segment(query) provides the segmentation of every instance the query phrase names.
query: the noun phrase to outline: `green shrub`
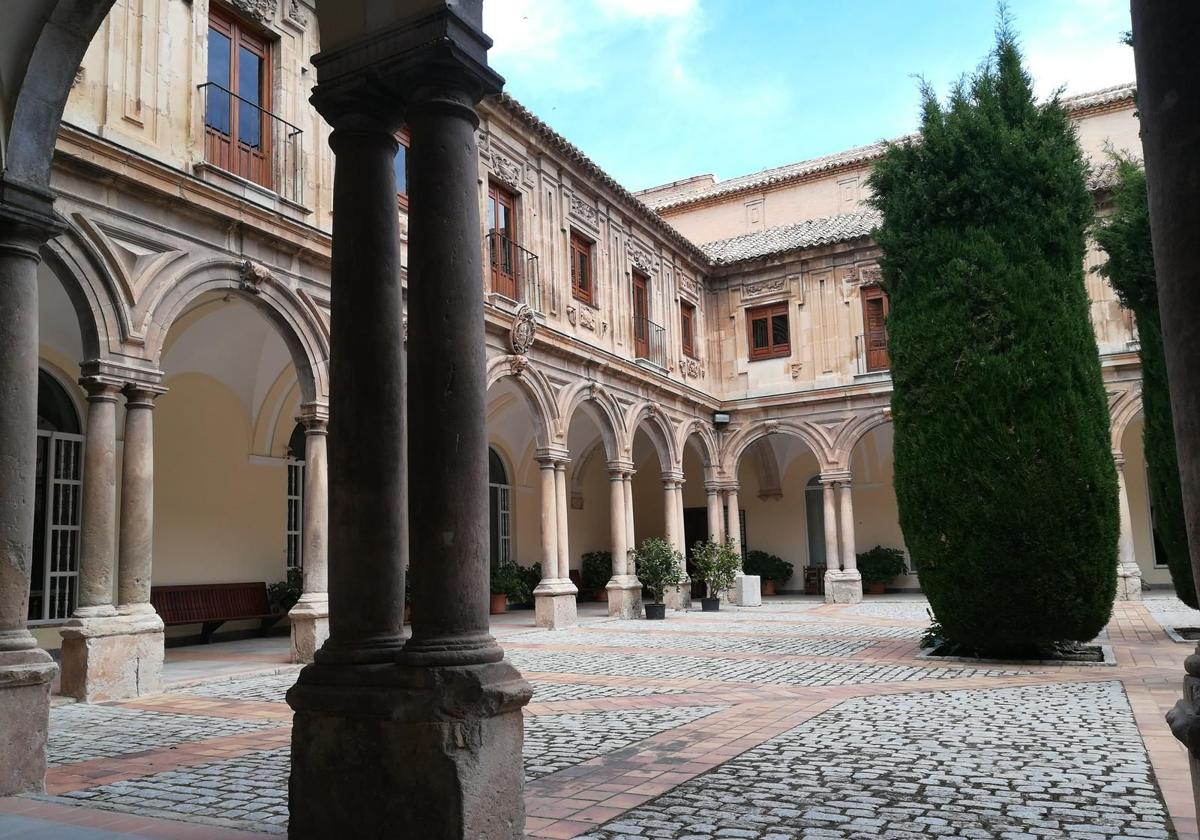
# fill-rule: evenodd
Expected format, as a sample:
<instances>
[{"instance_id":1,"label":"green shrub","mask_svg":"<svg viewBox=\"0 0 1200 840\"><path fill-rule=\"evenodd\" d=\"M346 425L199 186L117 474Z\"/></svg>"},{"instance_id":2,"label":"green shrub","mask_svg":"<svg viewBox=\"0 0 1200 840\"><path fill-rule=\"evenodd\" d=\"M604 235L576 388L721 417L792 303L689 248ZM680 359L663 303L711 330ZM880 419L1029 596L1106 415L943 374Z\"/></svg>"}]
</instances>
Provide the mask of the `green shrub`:
<instances>
[{"instance_id":1,"label":"green shrub","mask_svg":"<svg viewBox=\"0 0 1200 840\"><path fill-rule=\"evenodd\" d=\"M1119 156L1115 161L1117 176L1114 198L1115 209L1110 217L1097 225L1094 238L1109 260L1097 270L1110 281L1122 304L1133 312L1138 330L1142 383L1142 405L1144 420L1143 445L1147 466L1150 500L1155 513L1154 530L1165 555L1177 597L1195 609L1198 605L1188 545L1158 303L1149 218L1145 174L1136 162Z\"/></svg>"},{"instance_id":2,"label":"green shrub","mask_svg":"<svg viewBox=\"0 0 1200 840\"><path fill-rule=\"evenodd\" d=\"M1069 118L1057 100L1037 106L1011 30L1004 23L990 59L972 78L956 85L944 107L926 85L919 141L889 146L868 181L883 222L876 235L890 310L887 324L893 384L894 480L902 530L934 612L949 639L981 649L1008 649L1063 640L1091 640L1105 627L1115 595L1118 524L1116 473L1110 450L1108 410L1083 277L1085 235L1095 212L1085 184L1086 165Z\"/></svg>"},{"instance_id":3,"label":"green shrub","mask_svg":"<svg viewBox=\"0 0 1200 840\"><path fill-rule=\"evenodd\" d=\"M277 614L286 614L297 603L303 592L303 577L301 568L287 568L286 580L270 584L267 588L268 601L273 611Z\"/></svg>"},{"instance_id":4,"label":"green shrub","mask_svg":"<svg viewBox=\"0 0 1200 840\"><path fill-rule=\"evenodd\" d=\"M612 577L612 556L610 551L594 551L583 554L581 560L581 588L588 591L603 590Z\"/></svg>"},{"instance_id":5,"label":"green shrub","mask_svg":"<svg viewBox=\"0 0 1200 840\"><path fill-rule=\"evenodd\" d=\"M517 566L517 573L521 577L524 587L526 593L528 593L520 603L531 603L533 599L533 590L540 584L542 577L542 566L540 561L527 567Z\"/></svg>"},{"instance_id":6,"label":"green shrub","mask_svg":"<svg viewBox=\"0 0 1200 840\"><path fill-rule=\"evenodd\" d=\"M748 575L756 575L765 580L770 580L780 585L792 577L794 569L793 564L765 551L751 550L746 553L743 565L743 572Z\"/></svg>"},{"instance_id":7,"label":"green shrub","mask_svg":"<svg viewBox=\"0 0 1200 840\"><path fill-rule=\"evenodd\" d=\"M682 555L661 538L648 538L642 542L635 552L635 560L637 576L644 590L652 594L655 603L661 603L665 590L670 587L683 584L687 579L683 571L683 560Z\"/></svg>"},{"instance_id":8,"label":"green shrub","mask_svg":"<svg viewBox=\"0 0 1200 840\"><path fill-rule=\"evenodd\" d=\"M699 541L694 544L692 557L698 576L706 582L709 598L718 597L719 593L731 587L740 568L740 557L730 542L717 543L709 541Z\"/></svg>"},{"instance_id":9,"label":"green shrub","mask_svg":"<svg viewBox=\"0 0 1200 840\"><path fill-rule=\"evenodd\" d=\"M493 564L491 568L490 589L492 594L507 596L509 600L518 603L523 603L529 600L531 596L531 588L527 585L525 576L521 569L514 563L510 561Z\"/></svg>"},{"instance_id":10,"label":"green shrub","mask_svg":"<svg viewBox=\"0 0 1200 840\"><path fill-rule=\"evenodd\" d=\"M886 547L878 545L868 551L856 554L857 567L864 582L877 582L886 583L903 574L907 571L904 552L899 549Z\"/></svg>"}]
</instances>

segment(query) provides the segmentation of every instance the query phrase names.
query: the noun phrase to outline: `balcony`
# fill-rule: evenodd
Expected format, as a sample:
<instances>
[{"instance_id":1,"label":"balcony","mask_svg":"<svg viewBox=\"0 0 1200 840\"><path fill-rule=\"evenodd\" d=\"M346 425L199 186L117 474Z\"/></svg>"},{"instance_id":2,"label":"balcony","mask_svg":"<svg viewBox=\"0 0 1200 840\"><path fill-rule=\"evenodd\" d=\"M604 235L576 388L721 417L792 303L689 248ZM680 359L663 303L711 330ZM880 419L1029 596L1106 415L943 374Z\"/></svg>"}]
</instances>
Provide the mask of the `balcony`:
<instances>
[{"instance_id":1,"label":"balcony","mask_svg":"<svg viewBox=\"0 0 1200 840\"><path fill-rule=\"evenodd\" d=\"M303 159L301 143L302 130L216 83L209 82L199 86L205 120L205 162L211 166L263 188L296 205L303 205Z\"/></svg>"},{"instance_id":2,"label":"balcony","mask_svg":"<svg viewBox=\"0 0 1200 840\"><path fill-rule=\"evenodd\" d=\"M666 329L644 317L633 318L635 356L636 360L648 362L652 365L664 370L666 369Z\"/></svg>"},{"instance_id":3,"label":"balcony","mask_svg":"<svg viewBox=\"0 0 1200 840\"><path fill-rule=\"evenodd\" d=\"M885 335L881 336L877 334L859 334L855 340L855 355L856 375L862 376L869 374L886 374L890 369L890 362Z\"/></svg>"},{"instance_id":4,"label":"balcony","mask_svg":"<svg viewBox=\"0 0 1200 840\"><path fill-rule=\"evenodd\" d=\"M538 265L538 257L503 234L493 231L486 236L491 272L491 292L510 300L528 305L535 312L542 312L542 299Z\"/></svg>"}]
</instances>

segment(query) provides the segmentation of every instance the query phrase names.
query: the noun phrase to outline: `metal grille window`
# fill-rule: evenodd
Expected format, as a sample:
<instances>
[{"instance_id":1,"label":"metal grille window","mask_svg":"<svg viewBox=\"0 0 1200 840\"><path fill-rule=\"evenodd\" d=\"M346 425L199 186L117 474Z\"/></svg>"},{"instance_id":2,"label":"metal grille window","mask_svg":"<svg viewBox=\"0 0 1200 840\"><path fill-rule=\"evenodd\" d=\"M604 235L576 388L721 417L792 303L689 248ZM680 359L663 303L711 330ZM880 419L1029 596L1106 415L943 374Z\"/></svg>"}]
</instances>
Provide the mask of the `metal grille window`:
<instances>
[{"instance_id":1,"label":"metal grille window","mask_svg":"<svg viewBox=\"0 0 1200 840\"><path fill-rule=\"evenodd\" d=\"M302 531L303 527L304 483L304 461L290 460L287 465L287 511L286 534L286 565L288 569L303 569Z\"/></svg>"},{"instance_id":2,"label":"metal grille window","mask_svg":"<svg viewBox=\"0 0 1200 840\"><path fill-rule=\"evenodd\" d=\"M37 436L37 456L34 551L28 617L30 623L61 621L71 617L77 602L83 436L60 432L38 431Z\"/></svg>"},{"instance_id":3,"label":"metal grille window","mask_svg":"<svg viewBox=\"0 0 1200 840\"><path fill-rule=\"evenodd\" d=\"M494 449L489 447L489 513L490 535L490 560L493 565L512 562L512 548L511 487L508 482L507 472L501 459Z\"/></svg>"}]
</instances>

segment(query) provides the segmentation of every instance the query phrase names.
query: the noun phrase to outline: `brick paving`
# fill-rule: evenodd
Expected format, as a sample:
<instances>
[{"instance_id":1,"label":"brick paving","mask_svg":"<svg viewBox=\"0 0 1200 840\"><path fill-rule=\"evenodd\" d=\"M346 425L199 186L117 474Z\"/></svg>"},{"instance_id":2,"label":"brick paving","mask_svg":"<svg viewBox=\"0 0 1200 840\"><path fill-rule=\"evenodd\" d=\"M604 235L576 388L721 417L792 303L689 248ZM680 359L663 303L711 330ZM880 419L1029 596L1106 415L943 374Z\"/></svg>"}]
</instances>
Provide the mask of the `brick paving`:
<instances>
[{"instance_id":1,"label":"brick paving","mask_svg":"<svg viewBox=\"0 0 1200 840\"><path fill-rule=\"evenodd\" d=\"M1143 603L1119 604L1105 634L1119 665L1105 668L930 663L915 659L926 604L914 596L876 598L854 607L825 605L817 599L775 598L760 608L723 608L720 613L673 613L667 622L613 621L585 609L579 629L555 632L531 630L531 614L506 616L498 629L509 656L528 676L536 692L526 711L527 838L638 838L949 837L1040 838L1176 837L1199 840L1185 755L1161 719L1175 701L1187 646L1170 642L1161 626L1175 617L1200 618L1177 601L1156 595ZM0 838L60 825L62 837L267 838L286 832L286 786L291 715L283 699L298 670L280 666L281 651L263 643L225 663L217 651L198 651L181 675L189 682L163 695L101 706L56 705L52 712L47 796L0 799Z\"/></svg>"}]
</instances>

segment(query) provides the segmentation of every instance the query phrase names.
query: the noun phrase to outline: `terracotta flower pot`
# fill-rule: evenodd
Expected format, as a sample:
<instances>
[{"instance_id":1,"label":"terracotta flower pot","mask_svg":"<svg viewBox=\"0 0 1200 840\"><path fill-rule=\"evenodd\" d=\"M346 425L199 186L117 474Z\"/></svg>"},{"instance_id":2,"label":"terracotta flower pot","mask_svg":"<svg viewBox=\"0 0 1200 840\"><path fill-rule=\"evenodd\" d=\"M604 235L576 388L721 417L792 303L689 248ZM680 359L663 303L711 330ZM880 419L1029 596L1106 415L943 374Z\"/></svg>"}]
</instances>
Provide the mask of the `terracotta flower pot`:
<instances>
[{"instance_id":1,"label":"terracotta flower pot","mask_svg":"<svg viewBox=\"0 0 1200 840\"><path fill-rule=\"evenodd\" d=\"M880 595L885 594L885 582L879 581L871 581L865 582L865 586L867 594L876 595Z\"/></svg>"},{"instance_id":2,"label":"terracotta flower pot","mask_svg":"<svg viewBox=\"0 0 1200 840\"><path fill-rule=\"evenodd\" d=\"M762 596L772 596L776 595L776 584L774 580L763 578L760 583Z\"/></svg>"},{"instance_id":3,"label":"terracotta flower pot","mask_svg":"<svg viewBox=\"0 0 1200 840\"><path fill-rule=\"evenodd\" d=\"M493 615L505 614L507 611L507 595L492 593L490 601L490 614Z\"/></svg>"}]
</instances>

